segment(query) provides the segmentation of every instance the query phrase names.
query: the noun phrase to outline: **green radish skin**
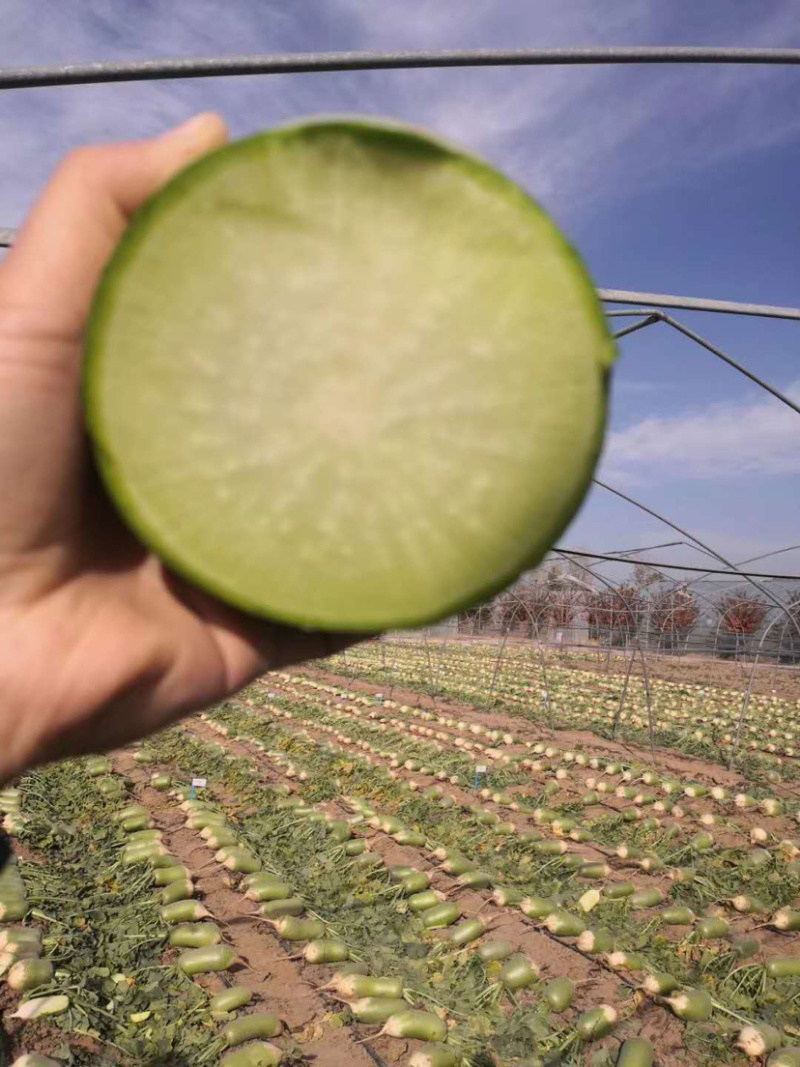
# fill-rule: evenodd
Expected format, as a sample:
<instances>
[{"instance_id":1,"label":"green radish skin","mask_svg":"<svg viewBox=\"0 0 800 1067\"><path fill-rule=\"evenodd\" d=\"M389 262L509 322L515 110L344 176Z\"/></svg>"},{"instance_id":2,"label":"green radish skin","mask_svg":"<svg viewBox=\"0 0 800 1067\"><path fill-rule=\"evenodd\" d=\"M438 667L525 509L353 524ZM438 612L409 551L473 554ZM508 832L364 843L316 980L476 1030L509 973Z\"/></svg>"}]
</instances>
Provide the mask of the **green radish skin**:
<instances>
[{"instance_id":1,"label":"green radish skin","mask_svg":"<svg viewBox=\"0 0 800 1067\"><path fill-rule=\"evenodd\" d=\"M238 958L235 952L229 945L217 944L209 946L185 951L179 958L178 965L181 971L190 976L201 974L228 970L237 962Z\"/></svg>"},{"instance_id":2,"label":"green radish skin","mask_svg":"<svg viewBox=\"0 0 800 1067\"><path fill-rule=\"evenodd\" d=\"M260 1012L246 1015L230 1023L224 1027L220 1035L228 1048L235 1047L249 1041L261 1039L267 1039L278 1036L283 1030L281 1021L273 1014L266 1012Z\"/></svg>"},{"instance_id":3,"label":"green radish skin","mask_svg":"<svg viewBox=\"0 0 800 1067\"><path fill-rule=\"evenodd\" d=\"M377 853L368 852L364 852L354 857L350 865L355 868L364 870L381 865L383 863L383 859L381 855Z\"/></svg>"},{"instance_id":4,"label":"green radish skin","mask_svg":"<svg viewBox=\"0 0 800 1067\"><path fill-rule=\"evenodd\" d=\"M469 888L475 890L489 888L492 883L490 876L484 872L476 870L468 871L458 877L457 882L459 886Z\"/></svg>"},{"instance_id":5,"label":"green radish skin","mask_svg":"<svg viewBox=\"0 0 800 1067\"><path fill-rule=\"evenodd\" d=\"M188 923L178 925L171 930L169 936L169 944L174 947L183 948L201 948L220 943L222 938L219 928L213 923Z\"/></svg>"},{"instance_id":6,"label":"green radish skin","mask_svg":"<svg viewBox=\"0 0 800 1067\"><path fill-rule=\"evenodd\" d=\"M132 843L160 841L163 835L161 830L152 829L137 831L130 834L127 840Z\"/></svg>"},{"instance_id":7,"label":"green radish skin","mask_svg":"<svg viewBox=\"0 0 800 1067\"><path fill-rule=\"evenodd\" d=\"M342 844L348 840L352 835L351 827L343 820L332 819L327 825L327 833L337 843Z\"/></svg>"},{"instance_id":8,"label":"green radish skin","mask_svg":"<svg viewBox=\"0 0 800 1067\"><path fill-rule=\"evenodd\" d=\"M219 1062L219 1067L278 1067L282 1061L283 1055L281 1049L269 1042L259 1041L231 1051L225 1054Z\"/></svg>"},{"instance_id":9,"label":"green radish skin","mask_svg":"<svg viewBox=\"0 0 800 1067\"><path fill-rule=\"evenodd\" d=\"M790 908L786 907L778 910L773 917L772 922L776 929L784 931L796 931L800 930L800 911L796 911Z\"/></svg>"},{"instance_id":10,"label":"green radish skin","mask_svg":"<svg viewBox=\"0 0 800 1067\"><path fill-rule=\"evenodd\" d=\"M668 925L690 925L694 922L695 916L690 908L676 905L664 909L661 913L661 920Z\"/></svg>"},{"instance_id":11,"label":"green radish skin","mask_svg":"<svg viewBox=\"0 0 800 1067\"><path fill-rule=\"evenodd\" d=\"M763 1023L759 1023L745 1026L738 1035L737 1046L747 1056L752 1059L761 1058L780 1047L783 1040L783 1034L773 1026Z\"/></svg>"},{"instance_id":12,"label":"green radish skin","mask_svg":"<svg viewBox=\"0 0 800 1067\"><path fill-rule=\"evenodd\" d=\"M453 877L459 877L471 870L474 870L474 864L464 856L454 855L448 858L442 865L443 871Z\"/></svg>"},{"instance_id":13,"label":"green radish skin","mask_svg":"<svg viewBox=\"0 0 800 1067\"><path fill-rule=\"evenodd\" d=\"M210 810L199 810L190 814L185 823L186 828L192 830L202 830L207 828L216 829L226 827L227 821L225 814L221 812Z\"/></svg>"},{"instance_id":14,"label":"green radish skin","mask_svg":"<svg viewBox=\"0 0 800 1067\"><path fill-rule=\"evenodd\" d=\"M314 964L328 964L346 962L350 955L348 947L344 942L334 939L315 939L305 946L303 955L307 963Z\"/></svg>"},{"instance_id":15,"label":"green radish skin","mask_svg":"<svg viewBox=\"0 0 800 1067\"><path fill-rule=\"evenodd\" d=\"M161 908L159 914L161 919L165 924L170 925L188 922L195 922L209 917L210 913L199 901L193 900L176 901Z\"/></svg>"},{"instance_id":16,"label":"green radish skin","mask_svg":"<svg viewBox=\"0 0 800 1067\"><path fill-rule=\"evenodd\" d=\"M152 819L148 813L129 816L121 821L121 828L127 833L152 828L154 824Z\"/></svg>"},{"instance_id":17,"label":"green radish skin","mask_svg":"<svg viewBox=\"0 0 800 1067\"><path fill-rule=\"evenodd\" d=\"M666 1002L676 1016L684 1021L703 1022L710 1020L713 1009L713 1004L710 996L705 990L695 989L688 989L677 993L670 997L666 998Z\"/></svg>"},{"instance_id":18,"label":"green radish skin","mask_svg":"<svg viewBox=\"0 0 800 1067\"><path fill-rule=\"evenodd\" d=\"M655 1056L655 1051L652 1044L646 1039L636 1037L625 1040L620 1050L615 1067L652 1067Z\"/></svg>"},{"instance_id":19,"label":"green radish skin","mask_svg":"<svg viewBox=\"0 0 800 1067\"><path fill-rule=\"evenodd\" d=\"M618 951L605 955L605 958L610 967L616 970L626 970L634 972L646 970L647 965L643 956L637 953Z\"/></svg>"},{"instance_id":20,"label":"green radish skin","mask_svg":"<svg viewBox=\"0 0 800 1067\"><path fill-rule=\"evenodd\" d=\"M423 925L428 929L436 929L448 927L455 923L461 917L462 911L460 904L446 901L424 910L421 914Z\"/></svg>"},{"instance_id":21,"label":"green radish skin","mask_svg":"<svg viewBox=\"0 0 800 1067\"><path fill-rule=\"evenodd\" d=\"M225 828L221 828L212 832L206 839L209 848L213 850L218 851L223 848L237 845L238 841L237 835L231 830Z\"/></svg>"},{"instance_id":22,"label":"green radish skin","mask_svg":"<svg viewBox=\"0 0 800 1067\"><path fill-rule=\"evenodd\" d=\"M428 1042L444 1042L447 1036L447 1026L443 1019L428 1012L408 1009L390 1016L380 1034L397 1038L422 1040Z\"/></svg>"},{"instance_id":23,"label":"green radish skin","mask_svg":"<svg viewBox=\"0 0 800 1067\"><path fill-rule=\"evenodd\" d=\"M179 881L177 880L168 885L160 891L159 898L161 905L167 905L179 901L193 899L195 892L195 887L190 879L184 879Z\"/></svg>"},{"instance_id":24,"label":"green radish skin","mask_svg":"<svg viewBox=\"0 0 800 1067\"><path fill-rule=\"evenodd\" d=\"M619 883L614 883L607 885L603 888L603 893L604 897L610 900L617 900L632 896L635 892L635 886L629 882L623 882Z\"/></svg>"},{"instance_id":25,"label":"green radish skin","mask_svg":"<svg viewBox=\"0 0 800 1067\"><path fill-rule=\"evenodd\" d=\"M800 1067L800 1046L788 1046L772 1053L767 1060L767 1067Z\"/></svg>"},{"instance_id":26,"label":"green radish skin","mask_svg":"<svg viewBox=\"0 0 800 1067\"><path fill-rule=\"evenodd\" d=\"M13 927L0 931L0 951L6 951L15 946L24 945L30 945L38 947L41 951L41 941L42 937L40 929L34 926L29 927Z\"/></svg>"},{"instance_id":27,"label":"green radish skin","mask_svg":"<svg viewBox=\"0 0 800 1067\"><path fill-rule=\"evenodd\" d=\"M520 904L520 909L526 917L533 919L541 919L546 918L552 914L556 909L556 904L552 901L544 898L536 897L526 897Z\"/></svg>"},{"instance_id":28,"label":"green radish skin","mask_svg":"<svg viewBox=\"0 0 800 1067\"><path fill-rule=\"evenodd\" d=\"M252 991L242 986L232 986L211 997L208 1007L212 1013L229 1013L235 1011L251 1002L253 996Z\"/></svg>"},{"instance_id":29,"label":"green radish skin","mask_svg":"<svg viewBox=\"0 0 800 1067\"><path fill-rule=\"evenodd\" d=\"M275 884L280 885L284 884L283 879L278 875L263 870L245 876L242 880L243 886L247 889L260 885Z\"/></svg>"},{"instance_id":30,"label":"green radish skin","mask_svg":"<svg viewBox=\"0 0 800 1067\"><path fill-rule=\"evenodd\" d=\"M708 916L699 920L695 928L695 936L702 940L713 940L723 938L730 936L730 924L725 920L716 916Z\"/></svg>"},{"instance_id":31,"label":"green radish skin","mask_svg":"<svg viewBox=\"0 0 800 1067\"><path fill-rule=\"evenodd\" d=\"M606 1036L613 1030L618 1018L618 1014L614 1008L609 1005L604 1004L585 1012L580 1016L575 1025L575 1029L582 1041L589 1042Z\"/></svg>"},{"instance_id":32,"label":"green radish skin","mask_svg":"<svg viewBox=\"0 0 800 1067\"><path fill-rule=\"evenodd\" d=\"M405 895L413 895L424 891L430 887L430 878L425 872L417 871L412 871L398 879Z\"/></svg>"},{"instance_id":33,"label":"green radish skin","mask_svg":"<svg viewBox=\"0 0 800 1067\"><path fill-rule=\"evenodd\" d=\"M741 960L749 958L761 951L761 944L757 938L745 936L733 940L729 950Z\"/></svg>"},{"instance_id":34,"label":"green radish skin","mask_svg":"<svg viewBox=\"0 0 800 1067\"><path fill-rule=\"evenodd\" d=\"M579 950L591 954L601 954L613 952L615 941L614 936L610 930L604 928L596 931L586 930L578 937L577 946Z\"/></svg>"},{"instance_id":35,"label":"green radish skin","mask_svg":"<svg viewBox=\"0 0 800 1067\"><path fill-rule=\"evenodd\" d=\"M566 976L561 976L548 983L542 995L555 1013L561 1013L567 1010L573 1003L576 992L575 983Z\"/></svg>"},{"instance_id":36,"label":"green radish skin","mask_svg":"<svg viewBox=\"0 0 800 1067\"><path fill-rule=\"evenodd\" d=\"M654 996L664 996L677 990L680 985L679 981L672 975L666 972L655 972L646 976L642 984L646 992Z\"/></svg>"},{"instance_id":37,"label":"green radish skin","mask_svg":"<svg viewBox=\"0 0 800 1067\"><path fill-rule=\"evenodd\" d=\"M414 1053L408 1062L408 1067L457 1067L460 1062L460 1055L450 1046L439 1043L426 1042L423 1046Z\"/></svg>"},{"instance_id":38,"label":"green radish skin","mask_svg":"<svg viewBox=\"0 0 800 1067\"><path fill-rule=\"evenodd\" d=\"M112 818L114 822L123 823L127 820L139 816L145 816L149 817L149 810L142 805L132 804L113 814Z\"/></svg>"},{"instance_id":39,"label":"green radish skin","mask_svg":"<svg viewBox=\"0 0 800 1067\"><path fill-rule=\"evenodd\" d=\"M147 865L154 871L162 870L182 866L177 858L166 852L161 852L148 858Z\"/></svg>"},{"instance_id":40,"label":"green radish skin","mask_svg":"<svg viewBox=\"0 0 800 1067\"><path fill-rule=\"evenodd\" d=\"M248 850L240 846L223 847L215 853L215 860L228 870L239 873L254 873L261 869L261 862Z\"/></svg>"},{"instance_id":41,"label":"green radish skin","mask_svg":"<svg viewBox=\"0 0 800 1067\"><path fill-rule=\"evenodd\" d=\"M800 957L776 957L767 961L765 965L765 970L768 976L772 978L777 978L800 977Z\"/></svg>"},{"instance_id":42,"label":"green radish skin","mask_svg":"<svg viewBox=\"0 0 800 1067\"><path fill-rule=\"evenodd\" d=\"M165 887L177 882L184 881L190 877L190 871L185 865L179 865L171 867L167 867L153 871L153 880L155 885L159 887Z\"/></svg>"},{"instance_id":43,"label":"green radish skin","mask_svg":"<svg viewBox=\"0 0 800 1067\"><path fill-rule=\"evenodd\" d=\"M24 1000L10 1017L26 1020L46 1016L63 1014L70 1008L70 1000L68 996L60 994L56 995L35 997Z\"/></svg>"},{"instance_id":44,"label":"green radish skin","mask_svg":"<svg viewBox=\"0 0 800 1067\"><path fill-rule=\"evenodd\" d=\"M506 961L500 971L498 980L502 986L511 992L526 988L538 979L539 975L538 968L522 954L515 954Z\"/></svg>"},{"instance_id":45,"label":"green radish skin","mask_svg":"<svg viewBox=\"0 0 800 1067\"><path fill-rule=\"evenodd\" d=\"M286 916L275 921L273 925L281 938L289 942L310 941L322 938L325 932L324 924L319 920L311 919L303 920L293 916Z\"/></svg>"},{"instance_id":46,"label":"green radish skin","mask_svg":"<svg viewBox=\"0 0 800 1067\"><path fill-rule=\"evenodd\" d=\"M493 892L492 899L495 904L501 907L507 907L520 904L524 897L523 893L512 887L498 887Z\"/></svg>"},{"instance_id":47,"label":"green radish skin","mask_svg":"<svg viewBox=\"0 0 800 1067\"><path fill-rule=\"evenodd\" d=\"M24 899L11 899L4 901L0 901L0 922L17 922L24 919L28 911L28 905Z\"/></svg>"},{"instance_id":48,"label":"green radish skin","mask_svg":"<svg viewBox=\"0 0 800 1067\"><path fill-rule=\"evenodd\" d=\"M647 909L652 908L663 902L663 895L660 890L655 887L645 887L634 892L629 899L630 906L635 909Z\"/></svg>"},{"instance_id":49,"label":"green radish skin","mask_svg":"<svg viewBox=\"0 0 800 1067\"><path fill-rule=\"evenodd\" d=\"M558 936L569 937L578 937L585 931L586 926L583 920L578 916L562 910L555 910L545 919L545 924L550 932Z\"/></svg>"},{"instance_id":50,"label":"green radish skin","mask_svg":"<svg viewBox=\"0 0 800 1067\"><path fill-rule=\"evenodd\" d=\"M370 1025L384 1024L390 1017L404 1010L407 1006L406 1002L401 998L371 997L367 996L352 1001L349 1006L351 1012L358 1022Z\"/></svg>"},{"instance_id":51,"label":"green radish skin","mask_svg":"<svg viewBox=\"0 0 800 1067\"><path fill-rule=\"evenodd\" d=\"M475 918L463 922L449 930L446 936L448 941L455 946L463 946L479 939L486 931L486 925L482 920Z\"/></svg>"},{"instance_id":52,"label":"green radish skin","mask_svg":"<svg viewBox=\"0 0 800 1067\"><path fill-rule=\"evenodd\" d=\"M10 988L20 992L28 992L44 985L52 981L54 973L53 963L46 959L33 958L20 960L12 966L7 975L7 981Z\"/></svg>"},{"instance_id":53,"label":"green radish skin","mask_svg":"<svg viewBox=\"0 0 800 1067\"><path fill-rule=\"evenodd\" d=\"M410 910L416 913L422 912L443 902L445 899L442 894L434 890L428 890L409 897L407 902Z\"/></svg>"},{"instance_id":54,"label":"green radish skin","mask_svg":"<svg viewBox=\"0 0 800 1067\"><path fill-rule=\"evenodd\" d=\"M427 840L424 834L419 832L406 829L405 828L392 835L395 841L401 845L415 847L423 847Z\"/></svg>"},{"instance_id":55,"label":"green radish skin","mask_svg":"<svg viewBox=\"0 0 800 1067\"><path fill-rule=\"evenodd\" d=\"M499 939L495 940L489 940L478 946L475 953L482 962L487 963L504 960L513 954L513 947L510 941Z\"/></svg>"},{"instance_id":56,"label":"green radish skin","mask_svg":"<svg viewBox=\"0 0 800 1067\"><path fill-rule=\"evenodd\" d=\"M392 978L372 977L368 975L338 973L324 989L334 991L336 995L345 1000L350 1000L364 998L388 998L399 1000L403 997L403 983L401 978Z\"/></svg>"},{"instance_id":57,"label":"green radish skin","mask_svg":"<svg viewBox=\"0 0 800 1067\"><path fill-rule=\"evenodd\" d=\"M367 847L366 842L363 838L347 841L344 846L345 855L352 857L361 855L365 852Z\"/></svg>"},{"instance_id":58,"label":"green radish skin","mask_svg":"<svg viewBox=\"0 0 800 1067\"><path fill-rule=\"evenodd\" d=\"M160 842L142 842L142 843L126 847L122 852L120 856L121 863L125 866L130 866L138 864L151 863L158 857L167 854L167 848Z\"/></svg>"},{"instance_id":59,"label":"green radish skin","mask_svg":"<svg viewBox=\"0 0 800 1067\"><path fill-rule=\"evenodd\" d=\"M582 865L577 872L577 877L583 879L589 879L593 880L606 878L612 872L609 866L604 863L595 862Z\"/></svg>"},{"instance_id":60,"label":"green radish skin","mask_svg":"<svg viewBox=\"0 0 800 1067\"><path fill-rule=\"evenodd\" d=\"M291 888L283 882L275 881L263 883L255 883L250 886L245 893L245 897L250 900L261 903L279 900L286 900L293 896Z\"/></svg>"},{"instance_id":61,"label":"green radish skin","mask_svg":"<svg viewBox=\"0 0 800 1067\"><path fill-rule=\"evenodd\" d=\"M739 894L731 899L731 903L734 909L741 914L762 914L769 911L768 906L760 899L747 894Z\"/></svg>"},{"instance_id":62,"label":"green radish skin","mask_svg":"<svg viewBox=\"0 0 800 1067\"><path fill-rule=\"evenodd\" d=\"M534 845L535 852L545 856L556 856L563 855L569 850L566 842L562 840L545 840Z\"/></svg>"},{"instance_id":63,"label":"green radish skin","mask_svg":"<svg viewBox=\"0 0 800 1067\"><path fill-rule=\"evenodd\" d=\"M282 917L293 916L297 917L303 914L305 910L305 902L302 898L296 897L289 897L284 899L268 900L261 904L258 910L261 917L270 920L278 919Z\"/></svg>"}]
</instances>

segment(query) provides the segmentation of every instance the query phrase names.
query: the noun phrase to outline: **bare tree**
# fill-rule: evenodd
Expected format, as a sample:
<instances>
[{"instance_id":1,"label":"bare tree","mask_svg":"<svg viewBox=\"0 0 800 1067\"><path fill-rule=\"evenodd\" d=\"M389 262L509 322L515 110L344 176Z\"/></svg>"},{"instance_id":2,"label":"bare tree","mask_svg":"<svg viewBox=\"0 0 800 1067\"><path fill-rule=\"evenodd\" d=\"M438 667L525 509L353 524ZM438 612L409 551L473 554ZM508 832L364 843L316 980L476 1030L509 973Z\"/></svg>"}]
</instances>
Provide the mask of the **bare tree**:
<instances>
[{"instance_id":1,"label":"bare tree","mask_svg":"<svg viewBox=\"0 0 800 1067\"><path fill-rule=\"evenodd\" d=\"M604 588L587 594L586 601L587 615L591 637L602 641L604 637L608 644L625 644L638 630L644 605L640 592L632 583L626 583L614 589Z\"/></svg>"},{"instance_id":2,"label":"bare tree","mask_svg":"<svg viewBox=\"0 0 800 1067\"><path fill-rule=\"evenodd\" d=\"M676 587L655 593L650 599L650 625L659 636L659 647L673 649L677 647L679 641L686 638L696 623L699 616L699 609L696 598L686 587Z\"/></svg>"},{"instance_id":3,"label":"bare tree","mask_svg":"<svg viewBox=\"0 0 800 1067\"><path fill-rule=\"evenodd\" d=\"M762 625L770 606L749 592L729 592L721 596L717 602L716 608L720 615L719 630L734 639L732 651L737 654L745 647L749 638L756 634Z\"/></svg>"}]
</instances>

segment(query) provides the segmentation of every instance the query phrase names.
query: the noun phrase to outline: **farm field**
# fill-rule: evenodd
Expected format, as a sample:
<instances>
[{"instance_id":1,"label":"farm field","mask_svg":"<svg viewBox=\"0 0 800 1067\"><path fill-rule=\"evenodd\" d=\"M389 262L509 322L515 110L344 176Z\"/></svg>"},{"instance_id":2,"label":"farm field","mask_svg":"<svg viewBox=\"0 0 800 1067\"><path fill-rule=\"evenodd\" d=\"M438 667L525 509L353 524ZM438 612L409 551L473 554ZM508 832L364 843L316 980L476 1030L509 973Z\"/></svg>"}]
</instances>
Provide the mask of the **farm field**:
<instances>
[{"instance_id":1,"label":"farm field","mask_svg":"<svg viewBox=\"0 0 800 1067\"><path fill-rule=\"evenodd\" d=\"M370 642L302 670L269 674L226 702L132 749L31 771L0 796L18 861L2 880L5 1058L29 1067L65 1064L358 1065L508 1067L559 1064L626 1067L799 1062L776 1049L800 1045L800 785L796 771L795 702L753 694L739 730L743 692L648 679L578 670L508 647L498 668L497 647L403 641Z\"/></svg>"}]
</instances>

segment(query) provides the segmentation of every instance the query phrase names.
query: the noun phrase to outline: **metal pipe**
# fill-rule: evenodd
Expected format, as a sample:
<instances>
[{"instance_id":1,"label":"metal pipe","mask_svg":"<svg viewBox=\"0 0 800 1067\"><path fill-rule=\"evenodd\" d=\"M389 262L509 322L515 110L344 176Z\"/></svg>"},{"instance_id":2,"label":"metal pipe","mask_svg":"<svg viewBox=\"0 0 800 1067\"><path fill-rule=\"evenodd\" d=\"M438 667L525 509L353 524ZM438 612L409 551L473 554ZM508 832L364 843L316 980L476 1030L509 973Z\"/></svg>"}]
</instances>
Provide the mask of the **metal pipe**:
<instances>
[{"instance_id":1,"label":"metal pipe","mask_svg":"<svg viewBox=\"0 0 800 1067\"><path fill-rule=\"evenodd\" d=\"M631 64L800 64L800 48L759 48L688 46L612 46L608 47L455 50L382 52L356 51L241 55L236 56L163 58L136 61L23 67L0 70L0 90L38 87L187 78L400 69L515 66Z\"/></svg>"},{"instance_id":2,"label":"metal pipe","mask_svg":"<svg viewBox=\"0 0 800 1067\"><path fill-rule=\"evenodd\" d=\"M643 318L639 321L621 329L612 335L617 340L650 326L661 321L661 315L658 313L652 313Z\"/></svg>"},{"instance_id":3,"label":"metal pipe","mask_svg":"<svg viewBox=\"0 0 800 1067\"><path fill-rule=\"evenodd\" d=\"M756 572L744 572L735 567L733 570L711 569L704 567L667 563L645 560L637 560L641 565L656 569L677 570L709 574L723 575L727 577L747 577L793 581L800 581L800 575L772 574ZM558 546L558 552L577 557L620 563L628 563L632 561L622 558L617 554L606 554L581 551ZM600 486L604 484L597 482ZM714 553L714 558L718 558ZM681 542L672 542L676 544Z\"/></svg>"},{"instance_id":4,"label":"metal pipe","mask_svg":"<svg viewBox=\"0 0 800 1067\"><path fill-rule=\"evenodd\" d=\"M653 308L667 308L795 320L800 320L800 308L787 307L679 296L674 295L607 289L597 289L600 299L607 302L646 306L649 312Z\"/></svg>"},{"instance_id":5,"label":"metal pipe","mask_svg":"<svg viewBox=\"0 0 800 1067\"><path fill-rule=\"evenodd\" d=\"M663 311L660 315L661 321L673 328L722 360L796 412L800 415L800 404L791 399L784 393L749 370L722 350L712 344L700 335L681 324Z\"/></svg>"}]
</instances>

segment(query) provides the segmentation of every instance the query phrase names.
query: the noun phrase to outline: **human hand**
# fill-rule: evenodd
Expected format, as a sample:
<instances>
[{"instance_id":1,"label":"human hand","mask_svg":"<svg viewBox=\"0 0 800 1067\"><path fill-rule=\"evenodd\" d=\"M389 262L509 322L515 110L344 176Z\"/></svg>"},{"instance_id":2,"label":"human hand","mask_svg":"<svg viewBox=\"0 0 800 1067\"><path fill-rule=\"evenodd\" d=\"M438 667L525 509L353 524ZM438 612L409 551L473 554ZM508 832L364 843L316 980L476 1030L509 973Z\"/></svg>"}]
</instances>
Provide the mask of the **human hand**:
<instances>
[{"instance_id":1,"label":"human hand","mask_svg":"<svg viewBox=\"0 0 800 1067\"><path fill-rule=\"evenodd\" d=\"M158 729L183 714L225 697L264 669L281 667L343 648L354 639L345 635L313 634L261 621L234 611L173 575L122 525L97 480L84 434L80 390L84 330L95 286L132 213L181 167L225 142L228 131L218 115L204 114L154 140L81 149L66 158L31 213L15 245L0 266L0 666L0 782L28 766L54 758L112 747Z\"/></svg>"}]
</instances>

